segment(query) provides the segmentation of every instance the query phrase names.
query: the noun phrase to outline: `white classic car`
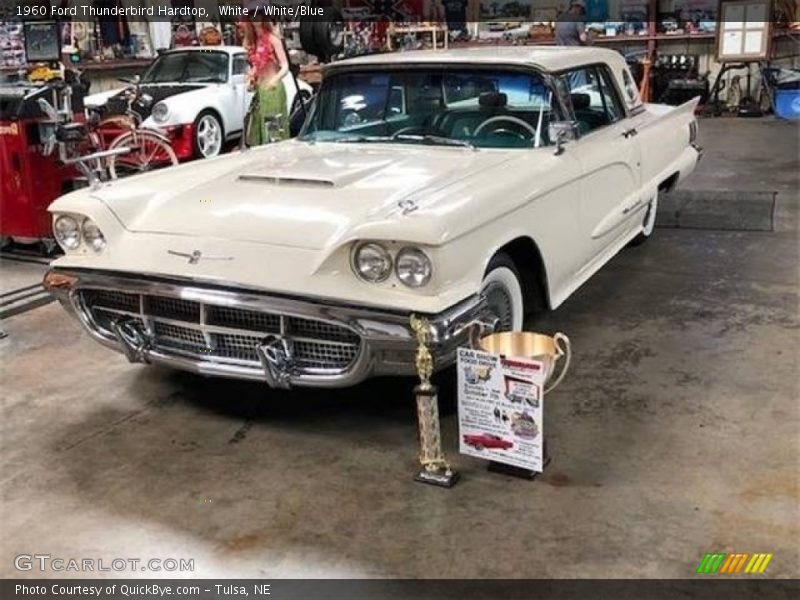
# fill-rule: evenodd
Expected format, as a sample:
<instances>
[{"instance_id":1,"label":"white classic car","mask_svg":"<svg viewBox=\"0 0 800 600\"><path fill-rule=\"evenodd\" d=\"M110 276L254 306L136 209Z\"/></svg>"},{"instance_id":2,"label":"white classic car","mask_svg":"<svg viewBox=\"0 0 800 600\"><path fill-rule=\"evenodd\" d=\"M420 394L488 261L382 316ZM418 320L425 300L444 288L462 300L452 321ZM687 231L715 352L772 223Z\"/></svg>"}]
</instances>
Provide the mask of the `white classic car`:
<instances>
[{"instance_id":1,"label":"white classic car","mask_svg":"<svg viewBox=\"0 0 800 600\"><path fill-rule=\"evenodd\" d=\"M246 77L248 66L245 48L237 46L205 46L201 47L187 47L164 52L153 62L140 81L141 97L132 108L142 117L142 126L163 131L170 140L179 160L212 157L222 152L225 143L241 137L244 117L253 95L247 88ZM108 106L112 110L122 110L125 104L121 97L127 88L118 88L86 96L83 103L88 107ZM296 106L295 101L299 85L301 98L310 98L313 89L307 84L288 75L283 79L289 112ZM118 107L112 106L119 97Z\"/></svg>"},{"instance_id":2,"label":"white classic car","mask_svg":"<svg viewBox=\"0 0 800 600\"><path fill-rule=\"evenodd\" d=\"M299 138L70 193L51 204L55 236L65 251L45 277L45 284L99 342L125 353L129 360L163 364L204 374L265 381L272 386L346 386L377 374L413 374L414 338L408 322L411 313L428 316L437 365L446 366L476 320L498 330L520 330L526 310L555 308L628 243L652 235L658 197L693 171L701 153L696 146L695 100L677 108L642 103L622 56L605 49L509 47L505 48L411 52L363 57L330 64L311 113Z\"/></svg>"}]
</instances>

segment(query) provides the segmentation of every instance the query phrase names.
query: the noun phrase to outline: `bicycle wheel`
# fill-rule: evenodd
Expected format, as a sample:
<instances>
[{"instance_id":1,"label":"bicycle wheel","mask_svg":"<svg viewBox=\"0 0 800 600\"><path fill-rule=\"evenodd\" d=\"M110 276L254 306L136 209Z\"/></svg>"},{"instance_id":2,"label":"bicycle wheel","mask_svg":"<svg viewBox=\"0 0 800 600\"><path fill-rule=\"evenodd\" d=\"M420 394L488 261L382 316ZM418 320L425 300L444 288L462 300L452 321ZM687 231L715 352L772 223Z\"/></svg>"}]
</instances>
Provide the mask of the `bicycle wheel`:
<instances>
[{"instance_id":1,"label":"bicycle wheel","mask_svg":"<svg viewBox=\"0 0 800 600\"><path fill-rule=\"evenodd\" d=\"M109 172L112 179L141 173L156 169L178 164L178 159L170 144L157 134L146 131L134 131L123 134L117 138L109 145L109 149L121 148L126 147L131 149L128 153L109 157Z\"/></svg>"}]
</instances>

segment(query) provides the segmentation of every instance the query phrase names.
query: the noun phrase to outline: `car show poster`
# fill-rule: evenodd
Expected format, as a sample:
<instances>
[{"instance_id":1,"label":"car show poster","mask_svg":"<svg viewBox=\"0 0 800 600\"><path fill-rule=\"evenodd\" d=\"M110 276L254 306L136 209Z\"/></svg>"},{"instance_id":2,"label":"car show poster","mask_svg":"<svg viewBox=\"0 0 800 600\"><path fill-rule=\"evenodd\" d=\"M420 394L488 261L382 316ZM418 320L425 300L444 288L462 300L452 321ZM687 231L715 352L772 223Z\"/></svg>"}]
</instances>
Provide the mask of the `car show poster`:
<instances>
[{"instance_id":1,"label":"car show poster","mask_svg":"<svg viewBox=\"0 0 800 600\"><path fill-rule=\"evenodd\" d=\"M459 348L457 369L458 383L458 404L460 453L539 472L543 472L543 402L544 366L540 361L524 358L507 358L467 348Z\"/></svg>"}]
</instances>

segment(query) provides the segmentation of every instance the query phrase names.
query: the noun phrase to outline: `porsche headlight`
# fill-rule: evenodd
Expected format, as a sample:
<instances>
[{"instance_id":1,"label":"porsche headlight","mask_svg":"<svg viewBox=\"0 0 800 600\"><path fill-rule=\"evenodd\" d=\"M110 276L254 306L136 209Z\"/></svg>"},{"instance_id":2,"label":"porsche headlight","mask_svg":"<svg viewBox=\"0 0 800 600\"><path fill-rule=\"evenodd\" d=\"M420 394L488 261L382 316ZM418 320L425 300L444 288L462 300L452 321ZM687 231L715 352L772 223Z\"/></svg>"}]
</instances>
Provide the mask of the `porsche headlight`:
<instances>
[{"instance_id":1,"label":"porsche headlight","mask_svg":"<svg viewBox=\"0 0 800 600\"><path fill-rule=\"evenodd\" d=\"M80 245L81 239L81 229L79 223L74 217L67 215L60 215L55 219L53 227L54 236L59 244L66 250L74 250Z\"/></svg>"},{"instance_id":2,"label":"porsche headlight","mask_svg":"<svg viewBox=\"0 0 800 600\"><path fill-rule=\"evenodd\" d=\"M169 115L169 109L167 105L163 102L157 102L153 108L151 115L154 121L158 123L165 123Z\"/></svg>"},{"instance_id":3,"label":"porsche headlight","mask_svg":"<svg viewBox=\"0 0 800 600\"><path fill-rule=\"evenodd\" d=\"M398 279L407 286L417 288L425 285L430 281L432 273L432 265L430 260L426 254L418 248L409 246L401 249L397 254L395 268Z\"/></svg>"},{"instance_id":4,"label":"porsche headlight","mask_svg":"<svg viewBox=\"0 0 800 600\"><path fill-rule=\"evenodd\" d=\"M81 225L81 229L84 242L93 250L96 252L100 252L106 247L106 241L100 228L91 219L86 218Z\"/></svg>"},{"instance_id":5,"label":"porsche headlight","mask_svg":"<svg viewBox=\"0 0 800 600\"><path fill-rule=\"evenodd\" d=\"M368 242L360 245L355 248L352 259L352 267L356 275L363 280L373 283L384 281L388 278L392 271L393 260L387 249L378 243Z\"/></svg>"}]
</instances>

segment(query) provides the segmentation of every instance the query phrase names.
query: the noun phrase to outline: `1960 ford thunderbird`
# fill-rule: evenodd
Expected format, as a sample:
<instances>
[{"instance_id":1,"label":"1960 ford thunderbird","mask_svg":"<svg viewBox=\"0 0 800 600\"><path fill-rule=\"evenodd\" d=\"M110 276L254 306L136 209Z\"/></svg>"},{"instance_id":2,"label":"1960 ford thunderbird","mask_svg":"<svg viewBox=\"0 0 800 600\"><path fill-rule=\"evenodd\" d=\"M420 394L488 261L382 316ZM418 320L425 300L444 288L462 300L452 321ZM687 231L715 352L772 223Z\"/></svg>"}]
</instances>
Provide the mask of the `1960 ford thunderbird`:
<instances>
[{"instance_id":1,"label":"1960 ford thunderbird","mask_svg":"<svg viewBox=\"0 0 800 600\"><path fill-rule=\"evenodd\" d=\"M679 108L642 103L622 56L607 49L509 47L451 51L426 51L364 57L331 64L300 138L72 192L51 204L55 236L65 252L46 275L45 284L98 341L122 352L132 361L158 363L209 375L259 380L273 386L349 386L375 374L413 374L414 339L408 323L410 313L428 316L438 366L451 362L471 323L480 321L501 330L520 330L526 310L555 308L625 245L645 240L653 232L658 194L675 186L693 170L698 159L694 100Z\"/></svg>"}]
</instances>

